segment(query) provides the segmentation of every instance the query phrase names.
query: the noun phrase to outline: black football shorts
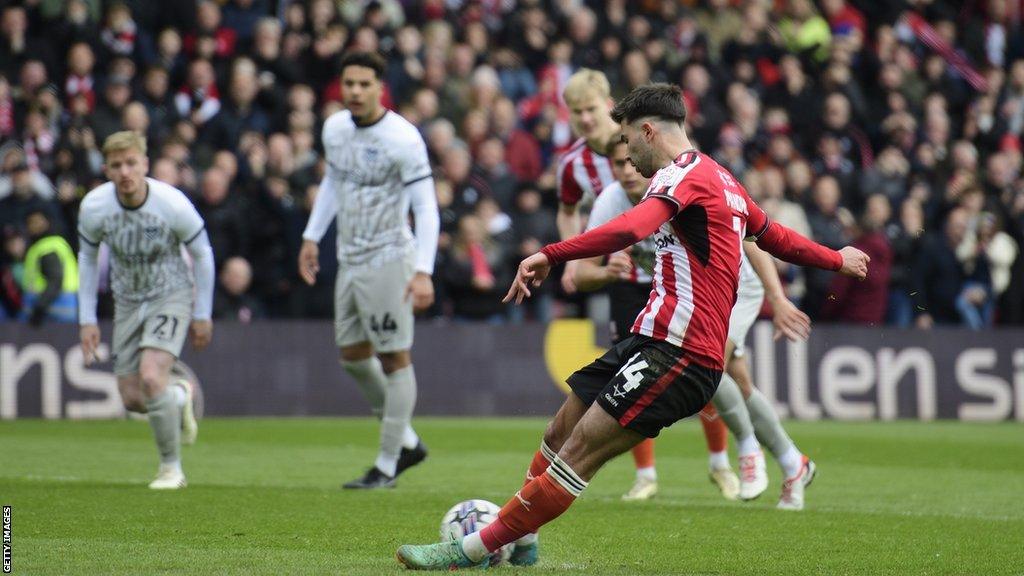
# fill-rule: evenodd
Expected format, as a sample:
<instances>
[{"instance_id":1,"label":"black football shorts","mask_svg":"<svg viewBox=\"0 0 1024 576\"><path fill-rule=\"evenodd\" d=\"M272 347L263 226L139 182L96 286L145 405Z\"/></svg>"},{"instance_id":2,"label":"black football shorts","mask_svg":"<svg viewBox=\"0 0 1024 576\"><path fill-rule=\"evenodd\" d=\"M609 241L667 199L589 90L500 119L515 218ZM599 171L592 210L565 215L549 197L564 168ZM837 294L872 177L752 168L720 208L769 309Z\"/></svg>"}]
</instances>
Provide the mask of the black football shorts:
<instances>
[{"instance_id":1,"label":"black football shorts","mask_svg":"<svg viewBox=\"0 0 1024 576\"><path fill-rule=\"evenodd\" d=\"M602 356L569 377L567 382L575 394L589 406L595 401L623 426L651 439L659 435L660 431L681 419L698 413L710 400L717 388L721 377L721 372L696 363L691 355L681 348L664 341L634 334L616 344Z\"/></svg>"}]
</instances>

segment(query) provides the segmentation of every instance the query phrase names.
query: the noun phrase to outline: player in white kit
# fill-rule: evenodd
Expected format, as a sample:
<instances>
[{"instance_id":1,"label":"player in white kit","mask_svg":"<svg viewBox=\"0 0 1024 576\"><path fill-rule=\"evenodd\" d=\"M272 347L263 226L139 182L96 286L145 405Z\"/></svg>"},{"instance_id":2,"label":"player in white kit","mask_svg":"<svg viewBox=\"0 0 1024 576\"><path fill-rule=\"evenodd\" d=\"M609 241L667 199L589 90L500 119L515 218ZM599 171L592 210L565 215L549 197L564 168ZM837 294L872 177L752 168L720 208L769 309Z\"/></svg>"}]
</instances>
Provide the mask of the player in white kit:
<instances>
[{"instance_id":1,"label":"player in white kit","mask_svg":"<svg viewBox=\"0 0 1024 576\"><path fill-rule=\"evenodd\" d=\"M381 105L383 60L375 54L350 53L341 60L341 79L345 109L326 119L322 135L327 169L306 228L299 258L299 273L308 284L315 284L319 255L318 244L334 218L337 222L337 250L339 265L335 291L335 338L343 368L355 378L374 413L382 420L378 458L364 476L345 484L344 488L393 488L397 475L426 458L427 450L410 424L416 398L416 383L410 353L413 340L414 311L424 310L434 302L432 275L439 232L439 217L431 170L425 144L415 126ZM407 222L410 207L414 218L415 237Z\"/></svg>"},{"instance_id":2,"label":"player in white kit","mask_svg":"<svg viewBox=\"0 0 1024 576\"><path fill-rule=\"evenodd\" d=\"M740 498L747 501L756 498L764 492L768 484L764 457L758 440L767 446L781 467L785 478L777 508L788 510L802 510L804 506L804 488L812 483L816 472L816 464L799 451L782 426L777 414L768 400L753 384L744 353L746 335L758 316L766 294L772 306L776 337L785 336L792 340L805 340L810 331L810 319L786 298L772 257L752 243L744 241L737 298L731 313L725 352L726 366L715 401L719 402L723 389L733 397L725 402L740 408L745 407L746 417L732 421L721 405L718 410L736 437L740 464ZM737 388L743 398L736 398Z\"/></svg>"},{"instance_id":3,"label":"player in white kit","mask_svg":"<svg viewBox=\"0 0 1024 576\"><path fill-rule=\"evenodd\" d=\"M111 181L90 191L82 200L79 216L80 251L78 257L80 281L79 294L80 337L86 365L96 360L101 337L96 314L99 271L97 264L99 243L105 243L110 247L112 284L115 306L113 342L114 368L124 405L128 410L147 414L161 456L157 478L148 487L155 489L175 489L187 486L180 459L180 445L194 442L198 429L192 409L192 387L184 378L169 382L170 373L189 333L196 350L207 346L212 336L211 312L214 281L213 254L202 219L187 197L177 188L147 177L146 139L132 132L119 132L108 137L103 146L105 176ZM185 246L193 260L194 282L180 247Z\"/></svg>"}]
</instances>

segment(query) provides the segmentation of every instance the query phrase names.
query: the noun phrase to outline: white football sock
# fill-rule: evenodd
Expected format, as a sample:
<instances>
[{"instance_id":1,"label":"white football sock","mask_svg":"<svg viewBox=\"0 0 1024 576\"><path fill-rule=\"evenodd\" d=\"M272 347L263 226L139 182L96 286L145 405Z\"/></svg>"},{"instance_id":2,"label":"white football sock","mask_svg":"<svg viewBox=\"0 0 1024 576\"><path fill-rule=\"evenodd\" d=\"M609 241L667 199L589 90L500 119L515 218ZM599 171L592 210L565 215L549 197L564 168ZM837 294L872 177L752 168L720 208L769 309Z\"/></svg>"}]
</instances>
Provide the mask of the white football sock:
<instances>
[{"instance_id":1,"label":"white football sock","mask_svg":"<svg viewBox=\"0 0 1024 576\"><path fill-rule=\"evenodd\" d=\"M760 450L760 445L757 440L755 435L752 432L748 437L737 440L737 447L739 456L746 456L754 454Z\"/></svg>"},{"instance_id":2,"label":"white football sock","mask_svg":"<svg viewBox=\"0 0 1024 576\"><path fill-rule=\"evenodd\" d=\"M711 399L721 418L735 438L744 438L754 434L754 430L750 415L738 385L733 378L726 373L723 373L718 389Z\"/></svg>"},{"instance_id":3,"label":"white football sock","mask_svg":"<svg viewBox=\"0 0 1024 576\"><path fill-rule=\"evenodd\" d=\"M787 479L795 476L799 473L802 463L802 454L791 442L789 449L781 455L776 458Z\"/></svg>"},{"instance_id":4,"label":"white football sock","mask_svg":"<svg viewBox=\"0 0 1024 576\"><path fill-rule=\"evenodd\" d=\"M756 435L761 444L767 447L774 457L781 462L781 456L794 448L794 444L783 427L776 412L762 392L755 388L746 402Z\"/></svg>"},{"instance_id":5,"label":"white football sock","mask_svg":"<svg viewBox=\"0 0 1024 576\"><path fill-rule=\"evenodd\" d=\"M709 466L712 470L727 469L731 468L727 451L723 451L719 452L709 452Z\"/></svg>"},{"instance_id":6,"label":"white football sock","mask_svg":"<svg viewBox=\"0 0 1024 576\"><path fill-rule=\"evenodd\" d=\"M387 377L384 372L380 361L375 355L369 358L355 361L340 361L342 366L356 381L365 398L369 404L374 415L380 417L383 411Z\"/></svg>"},{"instance_id":7,"label":"white football sock","mask_svg":"<svg viewBox=\"0 0 1024 576\"><path fill-rule=\"evenodd\" d=\"M472 562L481 562L490 552L483 543L479 530L464 537L461 543L463 552Z\"/></svg>"},{"instance_id":8,"label":"white football sock","mask_svg":"<svg viewBox=\"0 0 1024 576\"><path fill-rule=\"evenodd\" d=\"M175 401L177 408L182 408L185 406L187 399L187 395L184 389L180 385L174 384L170 386L171 391L174 396Z\"/></svg>"},{"instance_id":9,"label":"white football sock","mask_svg":"<svg viewBox=\"0 0 1024 576\"><path fill-rule=\"evenodd\" d=\"M161 473L165 471L173 471L179 473L183 473L180 459L169 462L162 462L160 465L159 470Z\"/></svg>"},{"instance_id":10,"label":"white football sock","mask_svg":"<svg viewBox=\"0 0 1024 576\"><path fill-rule=\"evenodd\" d=\"M383 416L381 422L380 451L377 460L377 467L388 476L395 476L397 464L405 435L409 427L416 400L416 382L412 364L387 375L387 387L383 407Z\"/></svg>"},{"instance_id":11,"label":"white football sock","mask_svg":"<svg viewBox=\"0 0 1024 576\"><path fill-rule=\"evenodd\" d=\"M398 456L390 455L382 452L379 453L375 462L375 466L383 473L390 477L395 477L397 468Z\"/></svg>"},{"instance_id":12,"label":"white football sock","mask_svg":"<svg viewBox=\"0 0 1024 576\"><path fill-rule=\"evenodd\" d=\"M161 394L146 400L147 412L148 419L154 435L162 463L172 463L180 460L180 444L181 410L176 404L175 396L172 391L176 386L170 389L165 388Z\"/></svg>"},{"instance_id":13,"label":"white football sock","mask_svg":"<svg viewBox=\"0 0 1024 576\"><path fill-rule=\"evenodd\" d=\"M650 481L655 482L657 481L657 474L655 466L636 468L636 478Z\"/></svg>"},{"instance_id":14,"label":"white football sock","mask_svg":"<svg viewBox=\"0 0 1024 576\"><path fill-rule=\"evenodd\" d=\"M406 426L403 436L402 443L402 447L411 450L416 448L420 442L420 438L411 426Z\"/></svg>"}]
</instances>

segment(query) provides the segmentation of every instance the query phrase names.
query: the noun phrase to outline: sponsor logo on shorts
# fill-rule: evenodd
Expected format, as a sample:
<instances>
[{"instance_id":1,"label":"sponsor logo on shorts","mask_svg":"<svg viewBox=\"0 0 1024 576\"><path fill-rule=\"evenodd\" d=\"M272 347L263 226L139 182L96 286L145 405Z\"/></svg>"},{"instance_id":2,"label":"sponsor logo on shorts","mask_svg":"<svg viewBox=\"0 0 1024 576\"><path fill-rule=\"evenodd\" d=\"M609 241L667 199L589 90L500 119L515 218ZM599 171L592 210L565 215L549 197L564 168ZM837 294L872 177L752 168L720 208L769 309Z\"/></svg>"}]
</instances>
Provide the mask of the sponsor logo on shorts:
<instances>
[{"instance_id":1,"label":"sponsor logo on shorts","mask_svg":"<svg viewBox=\"0 0 1024 576\"><path fill-rule=\"evenodd\" d=\"M613 398L611 394L605 393L604 396L607 401L612 405L616 407L618 407L618 401Z\"/></svg>"}]
</instances>

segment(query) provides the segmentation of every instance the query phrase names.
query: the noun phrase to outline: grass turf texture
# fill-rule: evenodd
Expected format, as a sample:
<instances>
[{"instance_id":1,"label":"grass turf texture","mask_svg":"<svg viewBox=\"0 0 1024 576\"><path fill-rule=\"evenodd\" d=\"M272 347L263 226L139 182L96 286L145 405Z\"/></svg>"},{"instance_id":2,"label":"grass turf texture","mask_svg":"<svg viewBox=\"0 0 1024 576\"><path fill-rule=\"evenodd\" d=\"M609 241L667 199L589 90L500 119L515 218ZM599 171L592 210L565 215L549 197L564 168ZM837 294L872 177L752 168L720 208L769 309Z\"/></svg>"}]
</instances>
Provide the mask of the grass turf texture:
<instances>
[{"instance_id":1,"label":"grass turf texture","mask_svg":"<svg viewBox=\"0 0 1024 576\"><path fill-rule=\"evenodd\" d=\"M517 488L545 423L538 419L417 419L417 428L432 450L429 460L401 477L395 491L343 492L338 485L361 474L374 458L378 424L370 419L208 419L203 423L198 445L183 450L189 489L161 494L145 488L157 467L148 425L139 421L88 422L32 421L0 422L0 503L13 505L14 574L401 574L393 555L398 544L436 541L439 517L457 501L478 496L502 504ZM820 466L820 475L807 493L808 508L800 514L773 510L781 483L776 465L769 463L773 484L759 502L725 502L707 481L704 442L694 422L684 422L663 433L656 450L661 493L649 503L624 503L618 499L633 481L629 456L610 462L570 511L541 532L542 561L533 568L501 567L500 574L1019 574L1024 568L1024 428L1015 424L977 425L954 423L789 423L791 434Z\"/></svg>"}]
</instances>

